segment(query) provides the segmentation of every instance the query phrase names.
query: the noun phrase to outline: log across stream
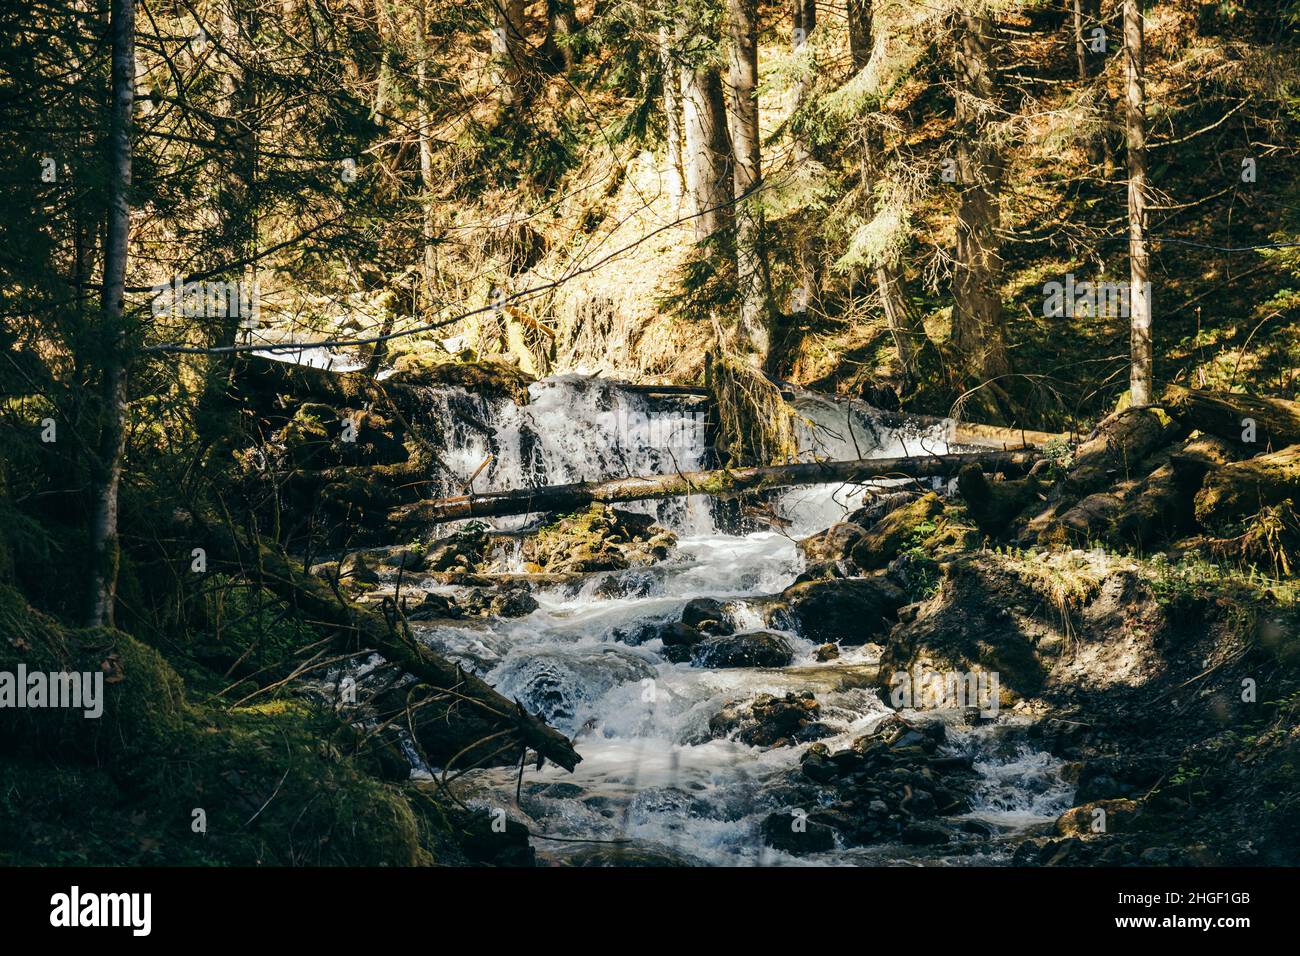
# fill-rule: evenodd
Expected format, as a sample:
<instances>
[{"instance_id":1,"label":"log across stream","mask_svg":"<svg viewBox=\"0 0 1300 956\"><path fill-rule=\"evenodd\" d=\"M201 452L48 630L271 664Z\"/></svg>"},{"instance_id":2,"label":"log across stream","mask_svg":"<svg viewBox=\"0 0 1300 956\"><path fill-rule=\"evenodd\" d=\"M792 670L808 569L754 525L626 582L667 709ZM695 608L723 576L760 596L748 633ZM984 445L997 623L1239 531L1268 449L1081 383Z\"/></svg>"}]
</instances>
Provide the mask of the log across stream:
<instances>
[{"instance_id":1,"label":"log across stream","mask_svg":"<svg viewBox=\"0 0 1300 956\"><path fill-rule=\"evenodd\" d=\"M722 497L788 487L824 484L854 484L886 478L952 478L964 465L979 464L986 472L1001 471L1021 472L1038 459L1038 453L1028 450L975 452L835 461L804 462L782 465L700 471L516 489L423 501L395 511L389 518L396 527L419 526L472 518L501 517L536 512L565 512L594 503L607 504L701 494Z\"/></svg>"}]
</instances>

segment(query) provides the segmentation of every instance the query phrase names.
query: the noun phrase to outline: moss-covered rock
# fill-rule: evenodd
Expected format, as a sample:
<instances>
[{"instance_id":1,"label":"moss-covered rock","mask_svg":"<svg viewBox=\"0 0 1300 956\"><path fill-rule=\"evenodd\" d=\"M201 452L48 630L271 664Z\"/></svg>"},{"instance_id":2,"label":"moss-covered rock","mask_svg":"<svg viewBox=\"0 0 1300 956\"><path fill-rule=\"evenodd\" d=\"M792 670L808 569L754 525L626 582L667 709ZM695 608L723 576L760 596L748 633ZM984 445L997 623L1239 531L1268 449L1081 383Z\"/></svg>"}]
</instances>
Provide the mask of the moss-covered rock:
<instances>
[{"instance_id":1,"label":"moss-covered rock","mask_svg":"<svg viewBox=\"0 0 1300 956\"><path fill-rule=\"evenodd\" d=\"M913 543L918 543L934 530L933 519L943 511L943 503L937 494L929 493L904 506L896 508L869 528L850 552L852 560L857 567L866 570L885 568L900 552Z\"/></svg>"},{"instance_id":2,"label":"moss-covered rock","mask_svg":"<svg viewBox=\"0 0 1300 956\"><path fill-rule=\"evenodd\" d=\"M523 555L531 571L554 573L609 571L651 564L665 558L676 547L676 536L659 526L647 515L596 505L585 511L561 518L524 542Z\"/></svg>"}]
</instances>

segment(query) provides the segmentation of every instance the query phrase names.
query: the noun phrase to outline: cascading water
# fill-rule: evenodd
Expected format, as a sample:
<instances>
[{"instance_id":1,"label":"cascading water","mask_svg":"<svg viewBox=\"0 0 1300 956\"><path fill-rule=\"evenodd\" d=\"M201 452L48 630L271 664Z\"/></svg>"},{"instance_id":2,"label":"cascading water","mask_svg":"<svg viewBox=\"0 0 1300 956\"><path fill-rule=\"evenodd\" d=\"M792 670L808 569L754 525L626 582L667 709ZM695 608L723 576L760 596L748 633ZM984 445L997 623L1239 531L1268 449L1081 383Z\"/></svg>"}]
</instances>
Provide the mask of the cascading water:
<instances>
[{"instance_id":1,"label":"cascading water","mask_svg":"<svg viewBox=\"0 0 1300 956\"><path fill-rule=\"evenodd\" d=\"M711 735L708 721L731 701L812 690L821 706L821 721L835 734L826 744L844 747L890 712L862 675L874 673L873 647L846 648L837 660L817 662L813 643L787 631L796 658L786 669L714 669L666 662L658 639L639 644L631 637L648 623L679 619L688 600L704 596L726 601L741 630L763 628L762 603L792 583L803 565L794 541L827 527L861 504L861 491L831 485L791 489L772 498L766 526L723 513L705 496L633 504L679 535L678 549L665 561L650 567L592 574L584 581L534 589L540 607L526 617L456 625L415 625L419 636L571 735L584 759L572 775L552 767L529 773L516 806L514 773L506 769L472 770L456 783L470 803L504 810L550 840L537 843L543 858L559 858L608 844L566 841L618 841L689 863L795 863L797 859L763 845L757 829L764 816L796 800L785 783L806 745L763 750ZM443 462L466 480L492 455L474 487L480 491L707 468L702 417L683 402L668 412L641 394L598 380L569 376L535 383L527 407L451 389L430 393L430 414L444 440ZM1014 724L1005 718L993 725L952 729L950 748L970 754L982 776L971 815L1004 832L1046 822L1066 808L1072 791L1060 778L1058 761L1017 743ZM945 452L948 448L946 428L888 427L869 410L810 397L795 400L804 456L837 459ZM801 862L856 862L915 858L917 849L894 846L818 853ZM518 571L518 558L506 552L499 569ZM515 529L528 519L505 519L497 527Z\"/></svg>"}]
</instances>

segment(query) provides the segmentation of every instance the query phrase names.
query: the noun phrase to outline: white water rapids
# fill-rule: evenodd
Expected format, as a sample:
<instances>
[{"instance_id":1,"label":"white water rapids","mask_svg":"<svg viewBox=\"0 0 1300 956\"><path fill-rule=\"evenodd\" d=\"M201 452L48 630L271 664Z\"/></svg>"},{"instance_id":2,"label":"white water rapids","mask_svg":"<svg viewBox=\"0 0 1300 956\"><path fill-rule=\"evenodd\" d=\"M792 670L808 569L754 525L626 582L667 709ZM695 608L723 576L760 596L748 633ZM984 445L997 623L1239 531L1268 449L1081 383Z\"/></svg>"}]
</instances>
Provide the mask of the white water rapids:
<instances>
[{"instance_id":1,"label":"white water rapids","mask_svg":"<svg viewBox=\"0 0 1300 956\"><path fill-rule=\"evenodd\" d=\"M949 746L974 756L982 778L972 815L990 825L995 835L973 851L895 846L834 850L797 859L763 845L758 827L768 813L797 805L786 780L807 744L767 750L709 736L708 722L727 702L811 689L836 736L823 741L836 751L870 729L889 711L869 681L878 647L845 648L839 660L815 662L812 642L789 633L797 658L787 669L709 669L664 661L657 639L638 646L622 640L644 622L678 619L687 600L703 595L732 603L743 629L763 629L761 602L791 584L803 566L794 541L827 527L861 504L860 493L829 485L789 490L771 500L769 521L759 521L700 497L630 504L628 509L649 511L680 537L676 553L654 567L593 574L582 586L534 589L541 607L523 618L416 625L419 636L574 737L583 760L572 775L552 766L525 772L521 801L515 802L516 771L507 768L472 770L455 783L470 804L504 810L536 833L560 839L533 841L542 860L628 845L692 862L735 865L922 861L985 862L1005 859L1010 851L1003 837L1051 821L1068 807L1072 789L1059 778L1060 762L1019 742L1012 716L975 728L950 724ZM493 460L474 483L476 491L707 468L699 420L689 401L675 400L674 411L612 384L571 376L538 382L525 408L452 389L432 393L430 412L447 446L441 455L452 470L468 479L490 454ZM865 410L808 398L797 402L807 454L834 460L946 451L946 429L887 428ZM500 570L522 570L508 548L500 554ZM518 529L527 520L502 520L497 527ZM624 845L567 841L630 841Z\"/></svg>"}]
</instances>

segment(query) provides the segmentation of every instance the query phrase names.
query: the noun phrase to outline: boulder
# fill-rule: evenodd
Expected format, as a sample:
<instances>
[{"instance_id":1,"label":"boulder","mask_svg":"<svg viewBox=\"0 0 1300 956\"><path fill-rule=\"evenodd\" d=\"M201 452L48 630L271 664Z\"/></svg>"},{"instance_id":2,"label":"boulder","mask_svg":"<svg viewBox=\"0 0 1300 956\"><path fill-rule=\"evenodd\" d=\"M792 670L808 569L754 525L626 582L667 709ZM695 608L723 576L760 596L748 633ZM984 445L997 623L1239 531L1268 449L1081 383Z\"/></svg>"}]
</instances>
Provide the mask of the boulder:
<instances>
[{"instance_id":1,"label":"boulder","mask_svg":"<svg viewBox=\"0 0 1300 956\"><path fill-rule=\"evenodd\" d=\"M924 535L924 526L943 511L943 504L937 494L931 493L892 511L869 528L853 547L850 553L851 560L859 569L870 570L884 568L897 556L899 552Z\"/></svg>"},{"instance_id":2,"label":"boulder","mask_svg":"<svg viewBox=\"0 0 1300 956\"><path fill-rule=\"evenodd\" d=\"M763 840L769 846L795 856L831 850L835 844L833 831L828 826L809 820L805 814L788 811L780 811L769 815L763 822L760 829Z\"/></svg>"},{"instance_id":3,"label":"boulder","mask_svg":"<svg viewBox=\"0 0 1300 956\"><path fill-rule=\"evenodd\" d=\"M683 624L710 635L728 635L734 633L735 629L725 605L716 599L705 597L699 597L688 602L683 611L681 620Z\"/></svg>"},{"instance_id":4,"label":"boulder","mask_svg":"<svg viewBox=\"0 0 1300 956\"><path fill-rule=\"evenodd\" d=\"M757 667L781 667L789 665L793 658L793 651L787 640L778 634L766 630L739 634L709 637L695 647L691 660L696 666L716 668Z\"/></svg>"},{"instance_id":5,"label":"boulder","mask_svg":"<svg viewBox=\"0 0 1300 956\"><path fill-rule=\"evenodd\" d=\"M881 639L888 634L896 618L897 610L908 601L903 591L883 576L867 578L830 579L793 585L782 592L781 601L768 611L769 624L780 626L788 625L805 638L820 644L837 643L846 646L856 646Z\"/></svg>"},{"instance_id":6,"label":"boulder","mask_svg":"<svg viewBox=\"0 0 1300 956\"><path fill-rule=\"evenodd\" d=\"M805 691L797 694L788 692L783 698L761 693L750 702L731 702L709 721L710 735L717 737L734 735L737 740L749 746L774 747L809 741L829 735L833 732L819 722L820 708L811 692Z\"/></svg>"},{"instance_id":7,"label":"boulder","mask_svg":"<svg viewBox=\"0 0 1300 956\"><path fill-rule=\"evenodd\" d=\"M521 617L530 614L539 607L539 603L526 587L516 586L508 589L492 598L490 606L491 612L500 617Z\"/></svg>"},{"instance_id":8,"label":"boulder","mask_svg":"<svg viewBox=\"0 0 1300 956\"><path fill-rule=\"evenodd\" d=\"M866 533L862 526L842 521L819 533L803 539L796 544L808 564L812 565L843 560L847 558Z\"/></svg>"}]
</instances>

